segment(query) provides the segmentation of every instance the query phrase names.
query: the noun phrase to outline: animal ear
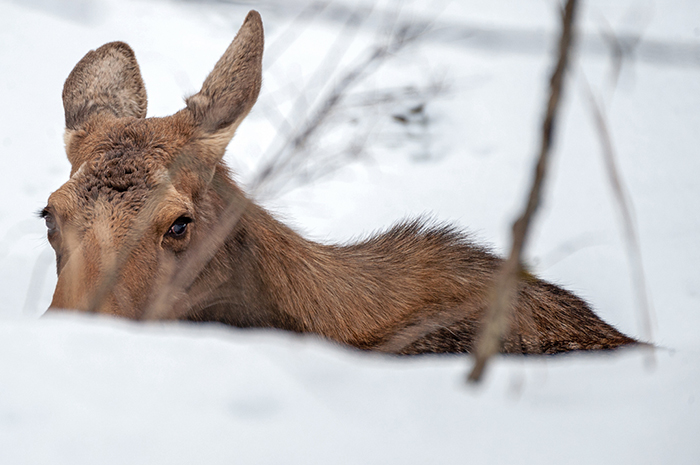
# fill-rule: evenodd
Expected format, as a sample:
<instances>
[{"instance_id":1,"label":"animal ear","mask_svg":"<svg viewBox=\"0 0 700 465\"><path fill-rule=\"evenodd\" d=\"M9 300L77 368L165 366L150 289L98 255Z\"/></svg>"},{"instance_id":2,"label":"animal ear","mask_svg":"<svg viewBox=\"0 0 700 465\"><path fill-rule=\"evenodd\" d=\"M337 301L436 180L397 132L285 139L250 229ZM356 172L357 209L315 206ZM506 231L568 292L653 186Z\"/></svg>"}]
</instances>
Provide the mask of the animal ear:
<instances>
[{"instance_id":1,"label":"animal ear","mask_svg":"<svg viewBox=\"0 0 700 465\"><path fill-rule=\"evenodd\" d=\"M66 131L78 130L93 114L105 113L120 117L130 117L145 118L147 109L147 97L145 88L133 50L124 42L111 42L87 53L74 68L65 82L62 94L65 114Z\"/></svg>"},{"instance_id":2,"label":"animal ear","mask_svg":"<svg viewBox=\"0 0 700 465\"><path fill-rule=\"evenodd\" d=\"M260 91L262 79L262 59L264 44L264 35L262 22L259 13L253 10L249 12L236 36L205 81L201 90L186 100L187 109L193 117L195 124L203 134L203 141L220 158L238 126L254 105Z\"/></svg>"}]
</instances>

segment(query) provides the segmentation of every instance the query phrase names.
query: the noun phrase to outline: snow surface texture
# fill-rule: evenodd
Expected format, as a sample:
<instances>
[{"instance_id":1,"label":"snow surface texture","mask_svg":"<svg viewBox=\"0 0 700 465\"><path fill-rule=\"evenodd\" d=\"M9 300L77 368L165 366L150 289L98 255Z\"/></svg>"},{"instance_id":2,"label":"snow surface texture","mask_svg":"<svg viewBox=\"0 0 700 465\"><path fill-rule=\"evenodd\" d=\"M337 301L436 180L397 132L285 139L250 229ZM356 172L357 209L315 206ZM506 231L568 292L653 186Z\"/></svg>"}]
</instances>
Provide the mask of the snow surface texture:
<instances>
[{"instance_id":1,"label":"snow surface texture","mask_svg":"<svg viewBox=\"0 0 700 465\"><path fill-rule=\"evenodd\" d=\"M128 42L136 51L149 95L149 116L169 115L183 106L181 98L196 91L241 24L249 6L215 2L19 0L0 2L0 92L0 172L7 174L0 188L0 285L4 296L0 311L0 464L378 463L700 463L700 182L700 54L700 3L694 0L661 2L585 2L579 16L588 40L581 45L567 93L546 198L527 254L535 272L584 296L604 319L631 335L642 337L621 227L583 88L584 77L605 103L620 169L634 204L649 291L655 311L654 341L661 347L651 368L644 353L630 349L613 355L577 354L552 358L498 357L479 388L464 383L471 359L458 356L401 359L358 353L307 337L206 325L148 324L74 315L37 319L49 304L55 280L52 254L35 213L66 179L70 168L62 150L63 114L60 97L64 79L84 53L114 39ZM400 10L402 20L433 21L445 31L471 32L415 42L354 87L348 102L391 87L441 85L438 96L419 95L382 105L345 105L311 149L306 174L322 171L326 160L312 157L363 139L361 155L347 157L330 173L305 183L303 170L259 196L263 203L305 235L327 242L344 242L383 228L400 219L426 213L469 229L500 253L507 251L509 225L528 186L557 23L556 2L479 1L379 3L334 3L324 12L309 16L305 2L278 1L257 4L266 26L265 80L260 100L230 146L226 157L245 187L281 141L276 138L300 94L311 101L329 90L335 79L317 71L337 57L336 77L366 55L387 15ZM612 88L610 56L601 45L599 31L642 39ZM364 22L347 28L343 13L358 11Z\"/></svg>"}]
</instances>

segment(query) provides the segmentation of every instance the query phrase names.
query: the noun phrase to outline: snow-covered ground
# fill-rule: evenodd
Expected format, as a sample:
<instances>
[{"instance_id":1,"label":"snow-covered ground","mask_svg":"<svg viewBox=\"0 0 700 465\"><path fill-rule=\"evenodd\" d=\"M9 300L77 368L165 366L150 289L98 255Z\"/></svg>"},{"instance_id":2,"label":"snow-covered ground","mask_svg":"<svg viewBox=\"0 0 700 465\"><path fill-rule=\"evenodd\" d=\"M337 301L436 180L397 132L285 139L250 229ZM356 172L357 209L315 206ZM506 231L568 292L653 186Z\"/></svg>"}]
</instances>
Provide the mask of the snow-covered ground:
<instances>
[{"instance_id":1,"label":"snow-covered ground","mask_svg":"<svg viewBox=\"0 0 700 465\"><path fill-rule=\"evenodd\" d=\"M400 359L353 352L312 338L203 325L148 324L74 315L37 319L48 305L55 281L52 253L44 237L44 224L34 214L66 179L70 168L62 150L63 112L60 99L63 82L76 62L89 50L114 39L128 42L136 51L149 95L149 117L177 112L185 95L196 92L251 7L260 10L266 29L265 80L260 100L229 148L227 159L245 186L274 150L286 115L294 125L297 96L321 96L335 83L323 70L338 55L337 75L367 54L387 16L399 12L401 20L432 21L443 30L407 47L352 90L366 96L396 86L441 84L441 93L380 106L341 108L314 153L332 151L357 138L368 141L361 156L313 182L288 184L261 196L261 201L303 234L324 241L343 242L387 226L404 217L424 214L460 225L501 252L507 250L509 224L528 185L557 22L555 1L419 1L366 3L334 2L314 15L304 2L265 1L253 6L221 2L108 0L0 0L0 173L5 173L0 189L0 464L189 463L700 463L700 223L700 3L693 1L585 1L580 18L587 36L573 68L544 206L539 216L527 260L539 274L584 296L603 318L629 334L643 338L619 216L613 200L584 89L586 80L605 104L621 173L634 205L648 287L654 310L655 361L632 349L611 355L579 354L553 358L498 357L479 388L464 383L471 359L459 356ZM630 59L625 59L615 88L610 83L614 63L601 47L600 31L641 39ZM343 15L356 10L364 20L357 28L347 26ZM423 102L425 111L414 122L409 109ZM393 115L409 115L409 124L399 124Z\"/></svg>"}]
</instances>

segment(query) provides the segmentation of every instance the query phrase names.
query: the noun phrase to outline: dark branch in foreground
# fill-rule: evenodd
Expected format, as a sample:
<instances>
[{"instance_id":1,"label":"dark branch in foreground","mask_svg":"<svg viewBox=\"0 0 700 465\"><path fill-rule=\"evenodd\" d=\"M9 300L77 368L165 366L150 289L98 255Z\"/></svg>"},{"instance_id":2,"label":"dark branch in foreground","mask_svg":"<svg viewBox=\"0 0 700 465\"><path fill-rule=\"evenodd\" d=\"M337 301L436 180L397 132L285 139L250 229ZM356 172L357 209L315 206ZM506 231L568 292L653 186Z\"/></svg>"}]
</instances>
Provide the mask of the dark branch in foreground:
<instances>
[{"instance_id":1,"label":"dark branch in foreground","mask_svg":"<svg viewBox=\"0 0 700 465\"><path fill-rule=\"evenodd\" d=\"M550 89L542 131L541 147L526 208L513 225L513 241L510 255L501 267L491 291L491 304L485 316L484 325L476 346L475 357L475 364L468 378L472 382L480 381L489 358L498 352L503 336L507 331L521 276L523 271L522 256L532 218L539 205L545 176L555 129L555 124L559 109L565 74L572 46L576 0L568 0L564 9L562 34L559 43L558 60L550 81Z\"/></svg>"}]
</instances>

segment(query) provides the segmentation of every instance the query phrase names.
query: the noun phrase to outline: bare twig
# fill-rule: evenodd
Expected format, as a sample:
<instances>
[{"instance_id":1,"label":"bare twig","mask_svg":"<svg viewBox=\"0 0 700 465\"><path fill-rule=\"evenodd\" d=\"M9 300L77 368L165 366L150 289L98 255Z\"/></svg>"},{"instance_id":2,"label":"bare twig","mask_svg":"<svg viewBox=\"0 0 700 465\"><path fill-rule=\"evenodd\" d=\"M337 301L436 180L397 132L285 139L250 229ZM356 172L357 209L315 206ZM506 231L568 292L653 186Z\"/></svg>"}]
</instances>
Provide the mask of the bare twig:
<instances>
[{"instance_id":1,"label":"bare twig","mask_svg":"<svg viewBox=\"0 0 700 465\"><path fill-rule=\"evenodd\" d=\"M291 136L288 142L273 155L262 169L252 184L252 191L262 191L279 174L289 169L291 164L299 153L306 147L310 139L315 135L332 113L338 106L351 87L359 82L371 69L379 64L385 59L396 53L421 36L425 29L416 29L408 25L403 25L393 34L387 43L376 46L367 57L346 71L317 108L298 128Z\"/></svg>"},{"instance_id":2,"label":"bare twig","mask_svg":"<svg viewBox=\"0 0 700 465\"><path fill-rule=\"evenodd\" d=\"M611 61L611 68L609 76L609 97L611 98L615 91L621 74L623 65L626 59L632 59L636 50L641 42L641 32L634 34L626 35L623 39L615 33L613 27L602 17L601 35L604 39L604 42L608 48Z\"/></svg>"},{"instance_id":3,"label":"bare twig","mask_svg":"<svg viewBox=\"0 0 700 465\"><path fill-rule=\"evenodd\" d=\"M296 33L299 27L300 23L312 21L329 6L329 1L321 2L310 2L298 12L294 18L281 33L277 36L275 40L266 47L266 57L264 65L267 68L271 67L276 61L291 45L294 42Z\"/></svg>"},{"instance_id":4,"label":"bare twig","mask_svg":"<svg viewBox=\"0 0 700 465\"><path fill-rule=\"evenodd\" d=\"M87 307L87 312L97 313L119 278L126 264L131 257L133 251L137 248L150 225L150 221L165 195L170 183L162 183L151 192L145 200L143 207L139 210L133 223L117 252L109 254L105 260L104 266L105 272L92 294ZM79 253L74 255L79 258Z\"/></svg>"},{"instance_id":5,"label":"bare twig","mask_svg":"<svg viewBox=\"0 0 700 465\"><path fill-rule=\"evenodd\" d=\"M277 174L286 170L292 155L299 151L312 132L316 130L323 119L319 120L308 116L310 104L307 92L301 91L298 95L290 114L291 120L303 122L296 127L285 120L284 125L290 132L278 131L277 143L280 147L273 156L268 158L268 162L263 167L251 184L251 191L261 191ZM360 5L346 17L343 29L326 53L321 63L304 87L313 91L326 82L335 71L348 48L350 32L357 31L357 25L365 21L368 15L364 8ZM322 108L327 104L328 98L322 104Z\"/></svg>"},{"instance_id":6,"label":"bare twig","mask_svg":"<svg viewBox=\"0 0 700 465\"><path fill-rule=\"evenodd\" d=\"M45 247L37 258L31 273L27 294L23 308L23 314L26 316L36 317L39 313L37 309L39 308L39 299L46 279L47 271L51 266L55 260L53 250L49 247Z\"/></svg>"},{"instance_id":7,"label":"bare twig","mask_svg":"<svg viewBox=\"0 0 700 465\"><path fill-rule=\"evenodd\" d=\"M644 272L639 236L632 203L617 166L617 158L608 123L603 99L596 97L582 69L580 75L582 80L581 89L590 106L592 117L598 134L608 180L623 224L623 235L626 246L628 260L632 274L633 286L635 290L638 310L638 319L642 338L649 342L653 340L654 315ZM620 40L608 23L604 22L605 27L602 32L610 49L611 67L609 79L609 99L613 95L622 70L624 59L632 57L634 50L641 41L641 33L629 37L624 41ZM654 346L650 343L649 363L654 364Z\"/></svg>"},{"instance_id":8,"label":"bare twig","mask_svg":"<svg viewBox=\"0 0 700 465\"><path fill-rule=\"evenodd\" d=\"M139 245L151 224L154 213L159 207L168 190L172 188L172 180L176 178L181 171L189 169L201 169L201 167L197 168L197 164L192 162L196 158L186 151L181 151L173 161L166 172L162 174L163 178L153 191L148 194L144 201L144 205L140 208L128 232L116 253L111 252L105 257L104 272L89 300L87 310L89 312L98 312L105 300L113 289L132 254ZM79 258L79 253L73 255ZM67 236L76 236L74 233Z\"/></svg>"},{"instance_id":9,"label":"bare twig","mask_svg":"<svg viewBox=\"0 0 700 465\"><path fill-rule=\"evenodd\" d=\"M538 56L547 51L549 44L549 33L538 28L514 28L510 26L497 26L474 22L456 21L446 15L438 20L430 20L432 26L430 32L423 39L428 43L438 43L484 51L491 53L525 54ZM689 68L700 68L700 46L697 41L665 40L647 38L640 42L635 52L635 58L640 62L658 66L667 66ZM353 2L332 2L328 1L316 15L319 20L332 24L344 21L351 9L356 8ZM608 53L605 41L600 35L582 32L577 40L579 52L595 56L605 57ZM264 7L258 8L273 10L280 15L293 16L304 6L310 4L308 0L267 0ZM630 35L622 33L617 38L624 43L637 40L635 34ZM229 0L185 0L192 2L225 3ZM364 24L371 27L381 20L379 14ZM420 25L423 20L416 17L414 24ZM643 4L646 2L627 2L631 4ZM310 2L315 8L317 2Z\"/></svg>"},{"instance_id":10,"label":"bare twig","mask_svg":"<svg viewBox=\"0 0 700 465\"><path fill-rule=\"evenodd\" d=\"M245 212L249 205L249 201L241 197L232 197L220 220L215 226L188 254L180 267L167 270L166 283L158 291L155 298L142 317L143 320L176 319L182 316L173 309L174 302L191 286L214 256L225 242L229 235Z\"/></svg>"},{"instance_id":11,"label":"bare twig","mask_svg":"<svg viewBox=\"0 0 700 465\"><path fill-rule=\"evenodd\" d=\"M272 158L271 162L260 172L252 186L250 193L253 197L276 175L293 167L294 161L347 94L348 90L374 68L420 36L424 29L413 28L409 23L397 26L393 22L390 28L392 32L387 41L371 49L367 58L348 69L313 113L309 113L297 130L288 137L285 145ZM220 197L228 202L217 223L198 244L189 251L176 268L173 263L162 264L158 278L159 284L158 289L141 318L145 319L178 318L182 316L174 304L192 286L203 270L224 244L250 205L250 201L236 192L232 192L224 186L213 186ZM183 150L167 170L169 178L147 197L121 247L105 264L105 271L89 302L88 311L98 311L118 280L125 266L150 224L150 220L168 188L181 171L193 168L192 161L197 157ZM336 68L347 46L340 38L331 49L331 54L311 81L317 83ZM367 138L366 133L350 151L362 150ZM346 20L349 29L354 28L356 22L361 20L356 14ZM297 102L297 111L302 112L304 106L309 106L302 95Z\"/></svg>"},{"instance_id":12,"label":"bare twig","mask_svg":"<svg viewBox=\"0 0 700 465\"><path fill-rule=\"evenodd\" d=\"M653 338L653 312L648 294L642 259L640 242L631 202L627 190L624 185L617 166L615 151L606 117L588 82L582 74L582 87L590 106L592 116L598 133L607 175L622 221L624 237L638 303L639 313L638 311L642 335L647 342L651 342Z\"/></svg>"},{"instance_id":13,"label":"bare twig","mask_svg":"<svg viewBox=\"0 0 700 465\"><path fill-rule=\"evenodd\" d=\"M403 26L391 36L387 43L374 48L367 58L348 70L321 103L318 110L308 116L282 147L261 170L252 185L249 194L254 197L276 176L290 169L295 158L299 156L310 139L326 121L353 84L357 83L371 68L400 50L406 45L420 36L421 30L415 30L408 26ZM190 288L202 271L222 246L250 204L250 201L235 194L231 196L224 192L220 192L223 198L229 198L229 203L224 212L220 215L221 219L207 237L188 253L182 264L177 269L164 270L167 275L156 296L142 318L146 319L177 318L181 317L173 307L173 303ZM335 52L325 68L338 66L338 48L345 49L339 41L337 47L331 47ZM347 24L354 24L358 19L354 17L348 19ZM297 106L303 106L307 103L301 98L297 102Z\"/></svg>"},{"instance_id":14,"label":"bare twig","mask_svg":"<svg viewBox=\"0 0 700 465\"><path fill-rule=\"evenodd\" d=\"M474 367L469 375L469 380L475 382L480 380L490 357L499 351L502 337L508 329L511 312L516 299L520 277L523 270L521 258L532 218L538 207L550 153L564 80L573 40L573 32L576 7L576 0L568 0L564 9L562 20L563 24L559 47L557 63L550 80L550 89L542 131L540 152L528 200L524 211L513 225L513 242L510 255L499 271L492 289L491 304L486 314L481 334L477 342L475 354L476 358Z\"/></svg>"}]
</instances>

